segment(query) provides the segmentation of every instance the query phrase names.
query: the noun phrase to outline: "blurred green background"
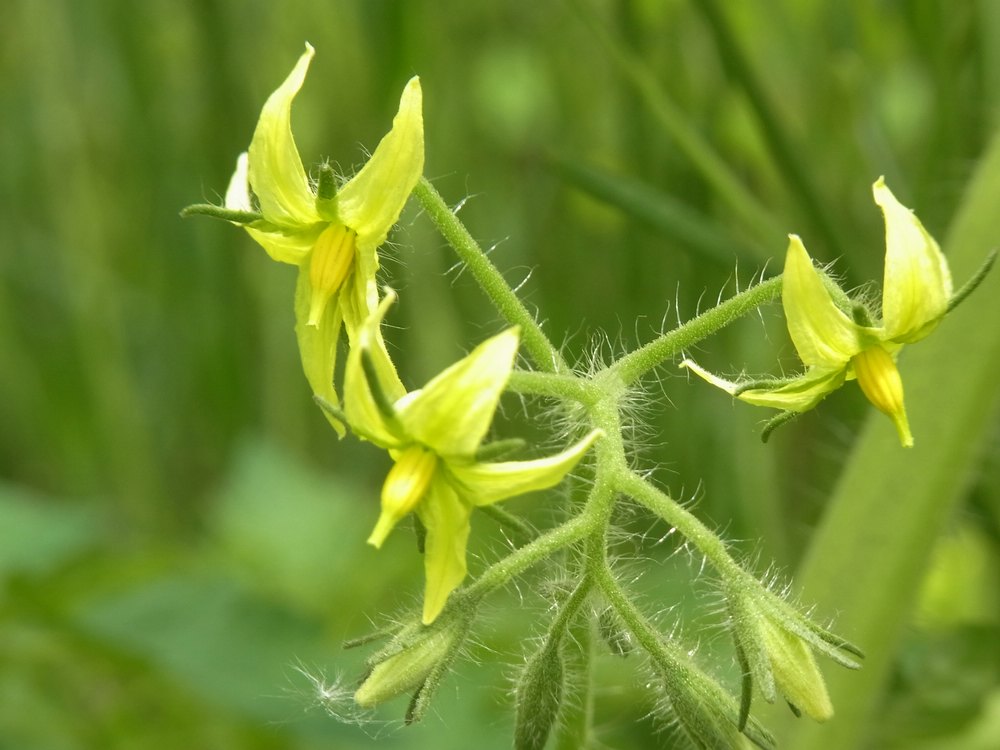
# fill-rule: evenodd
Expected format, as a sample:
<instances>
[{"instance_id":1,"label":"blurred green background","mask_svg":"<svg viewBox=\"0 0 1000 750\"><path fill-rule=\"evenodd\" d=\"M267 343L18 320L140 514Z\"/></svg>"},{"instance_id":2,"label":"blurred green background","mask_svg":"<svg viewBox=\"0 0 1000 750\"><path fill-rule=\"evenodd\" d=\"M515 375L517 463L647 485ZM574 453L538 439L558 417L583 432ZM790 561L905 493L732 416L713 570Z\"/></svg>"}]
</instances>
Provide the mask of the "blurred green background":
<instances>
[{"instance_id":1,"label":"blurred green background","mask_svg":"<svg viewBox=\"0 0 1000 750\"><path fill-rule=\"evenodd\" d=\"M219 199L264 101L310 41L318 53L294 112L294 128L306 163L328 158L349 173L387 130L404 82L419 73L425 94L426 173L451 202L468 198L460 215L574 361L585 363L632 347L781 265L787 232L799 233L817 260L834 263L850 288L881 277L884 231L869 186L879 174L942 240L1000 118L1000 4L993 2L594 0L575 2L153 0L5 0L0 18L0 482L0 748L420 748L509 747L511 680L550 590L536 577L490 601L468 661L447 680L434 712L421 726L400 729L404 700L361 728L326 716L302 672L355 685L363 656L339 645L418 601L421 563L404 530L378 555L365 545L387 459L369 446L338 440L310 399L291 334L294 270L273 264L244 233L220 222L178 219L183 205ZM995 377L973 395L981 413L922 583L863 732L867 747L990 748L1000 736L999 645L1000 455ZM845 389L761 446L756 434L764 414L665 369L649 387L638 460L748 555L789 574L803 557L869 408L856 389ZM387 248L384 279L402 292L392 344L406 382L414 387L497 328L499 320L414 204ZM714 622L697 565L653 519L633 514L622 521L635 535L618 550L667 631L676 623L721 675L733 675L728 643ZM598 663L597 728L607 746L629 748L662 744L642 669L608 657ZM776 307L719 335L694 354L721 373L796 367ZM507 548L503 535L488 518L476 519L473 572ZM556 497L510 504L542 526L556 517ZM997 351L996 319L970 319L985 331L981 355ZM966 258L981 258L1000 236L994 222ZM914 422L917 441L934 447L934 430ZM978 295L1000 296L995 277ZM960 283L977 263L955 268Z\"/></svg>"}]
</instances>

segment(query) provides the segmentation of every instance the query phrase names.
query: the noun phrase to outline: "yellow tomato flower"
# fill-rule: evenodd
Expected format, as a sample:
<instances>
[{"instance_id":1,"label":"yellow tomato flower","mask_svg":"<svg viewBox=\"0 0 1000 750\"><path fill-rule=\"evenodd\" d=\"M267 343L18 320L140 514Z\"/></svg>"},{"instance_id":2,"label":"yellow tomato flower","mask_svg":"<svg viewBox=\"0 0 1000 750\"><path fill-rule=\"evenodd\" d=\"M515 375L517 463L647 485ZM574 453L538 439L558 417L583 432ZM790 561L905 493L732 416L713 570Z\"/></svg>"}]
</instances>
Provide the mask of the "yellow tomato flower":
<instances>
[{"instance_id":1,"label":"yellow tomato flower","mask_svg":"<svg viewBox=\"0 0 1000 750\"><path fill-rule=\"evenodd\" d=\"M920 340L932 332L952 304L952 280L948 265L939 247L912 212L897 201L881 177L873 185L874 200L883 211L886 229L886 253L880 323L876 325L865 306L838 303L798 237L791 234L784 270L782 300L790 337L807 371L800 376L768 387L753 387L719 378L687 359L682 364L706 380L748 403L799 412L808 410L847 380L856 379L866 397L893 420L903 447L914 443L905 410L902 381L894 360L902 346Z\"/></svg>"},{"instance_id":2,"label":"yellow tomato flower","mask_svg":"<svg viewBox=\"0 0 1000 750\"><path fill-rule=\"evenodd\" d=\"M396 524L409 512L415 512L426 530L423 623L433 622L466 574L466 549L472 509L557 484L578 462L601 433L596 430L558 455L536 460L489 463L476 458L511 372L519 341L518 328L511 328L489 339L464 358L443 371L421 389L407 393L379 342L380 323L395 295L389 291L376 312L365 322L347 358L344 385L344 407L347 420L355 434L389 451L395 462L383 485L380 516L367 542L379 548Z\"/></svg>"},{"instance_id":3,"label":"yellow tomato flower","mask_svg":"<svg viewBox=\"0 0 1000 750\"><path fill-rule=\"evenodd\" d=\"M242 225L275 261L296 265L300 268L295 297L296 330L304 372L315 394L333 405L339 403L333 383L336 347L342 325L352 342L362 322L379 304L375 277L378 266L377 248L385 241L422 172L424 163L422 95L418 77L412 78L405 86L391 131L383 138L364 167L352 178L336 190L328 171L322 175L317 190L312 186L300 158L290 127L292 103L303 83L314 51L309 44L290 74L266 102L247 153L241 154L225 197L226 210L246 213L250 220ZM342 435L343 426L328 413L329 419Z\"/></svg>"}]
</instances>

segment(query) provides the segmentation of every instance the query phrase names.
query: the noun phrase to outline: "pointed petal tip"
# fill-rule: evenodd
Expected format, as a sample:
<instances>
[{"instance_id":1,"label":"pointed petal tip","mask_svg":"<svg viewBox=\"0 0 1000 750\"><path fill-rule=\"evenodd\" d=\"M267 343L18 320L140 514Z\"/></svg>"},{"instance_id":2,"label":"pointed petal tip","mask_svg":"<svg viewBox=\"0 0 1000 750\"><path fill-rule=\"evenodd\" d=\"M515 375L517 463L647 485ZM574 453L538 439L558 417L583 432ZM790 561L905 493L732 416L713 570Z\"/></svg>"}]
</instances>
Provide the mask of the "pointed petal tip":
<instances>
[{"instance_id":1,"label":"pointed petal tip","mask_svg":"<svg viewBox=\"0 0 1000 750\"><path fill-rule=\"evenodd\" d=\"M884 208L888 204L898 202L891 190L887 185L885 181L884 176L880 176L872 185L872 190L874 201L879 206Z\"/></svg>"}]
</instances>

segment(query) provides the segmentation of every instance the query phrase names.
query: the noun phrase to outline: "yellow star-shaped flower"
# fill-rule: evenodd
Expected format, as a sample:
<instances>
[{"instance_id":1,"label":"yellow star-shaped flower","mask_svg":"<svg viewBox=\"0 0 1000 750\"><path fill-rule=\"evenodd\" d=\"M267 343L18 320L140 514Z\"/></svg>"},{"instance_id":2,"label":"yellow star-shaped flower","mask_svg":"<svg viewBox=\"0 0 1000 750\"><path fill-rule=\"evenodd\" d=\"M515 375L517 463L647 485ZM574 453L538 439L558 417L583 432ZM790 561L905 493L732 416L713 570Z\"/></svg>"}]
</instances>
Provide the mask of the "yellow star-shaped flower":
<instances>
[{"instance_id":1,"label":"yellow star-shaped flower","mask_svg":"<svg viewBox=\"0 0 1000 750\"><path fill-rule=\"evenodd\" d=\"M384 483L381 496L381 513L368 542L379 548L396 524L408 513L415 510L426 531L423 623L431 624L443 608L449 595L466 576L466 548L472 510L521 494L554 486L573 468L601 433L595 430L573 446L554 456L536 460L489 463L475 457L487 432L511 372L519 341L519 331L513 327L480 344L474 351L436 376L421 390L406 392L382 347L377 344L381 320L395 296L390 292L363 326L346 362L344 389L344 409L348 423L357 435L389 451L395 462Z\"/></svg>"},{"instance_id":2,"label":"yellow star-shaped flower","mask_svg":"<svg viewBox=\"0 0 1000 750\"><path fill-rule=\"evenodd\" d=\"M303 83L315 50L309 44L288 77L265 103L247 153L241 154L225 197L225 209L235 215L244 214L247 220L239 222L274 260L300 267L295 298L296 330L304 372L315 394L333 405L339 404L333 381L337 341L342 325L352 342L362 322L378 305L378 290L375 278L378 265L377 248L385 241L422 172L424 163L422 95L418 77L412 78L405 86L391 131L383 138L364 167L337 190L329 171L322 172L317 189L313 187L302 164L291 130L291 105ZM342 435L343 427L334 416L327 416Z\"/></svg>"},{"instance_id":3,"label":"yellow star-shaped flower","mask_svg":"<svg viewBox=\"0 0 1000 750\"><path fill-rule=\"evenodd\" d=\"M919 341L933 331L953 302L952 278L939 246L911 211L898 202L881 177L873 186L874 199L884 213L886 232L886 253L880 323L862 304L849 304L844 293L835 298L798 237L791 234L784 270L782 298L789 334L806 370L801 376L766 387L752 387L715 376L688 359L681 363L706 380L748 403L796 412L808 411L827 395L848 380L856 379L866 397L893 420L902 445L909 447L913 442L904 403L902 382L895 361L901 346Z\"/></svg>"}]
</instances>

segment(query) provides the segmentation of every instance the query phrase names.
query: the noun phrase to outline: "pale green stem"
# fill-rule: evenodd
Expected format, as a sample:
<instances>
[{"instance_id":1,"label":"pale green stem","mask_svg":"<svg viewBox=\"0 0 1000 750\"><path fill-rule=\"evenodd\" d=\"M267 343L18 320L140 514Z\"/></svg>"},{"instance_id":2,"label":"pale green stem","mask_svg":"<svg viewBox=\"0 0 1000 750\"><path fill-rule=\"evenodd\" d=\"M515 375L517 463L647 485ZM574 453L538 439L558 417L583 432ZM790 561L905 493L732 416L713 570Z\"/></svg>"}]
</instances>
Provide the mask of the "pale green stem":
<instances>
[{"instance_id":1,"label":"pale green stem","mask_svg":"<svg viewBox=\"0 0 1000 750\"><path fill-rule=\"evenodd\" d=\"M632 497L673 526L699 550L721 575L728 579L743 579L748 576L729 553L723 541L696 517L667 495L636 474L631 473L619 479L617 486L620 491Z\"/></svg>"},{"instance_id":2,"label":"pale green stem","mask_svg":"<svg viewBox=\"0 0 1000 750\"><path fill-rule=\"evenodd\" d=\"M602 564L596 567L593 574L597 585L610 605L635 637L641 647L648 653L654 664L662 670L669 671L681 656L672 645L665 641L654 625L650 622L618 584L606 562L602 559Z\"/></svg>"},{"instance_id":3,"label":"pale green stem","mask_svg":"<svg viewBox=\"0 0 1000 750\"><path fill-rule=\"evenodd\" d=\"M508 390L518 393L529 395L547 396L564 400L570 400L585 404L591 404L601 396L589 381L576 376L534 372L522 370L514 370L508 382Z\"/></svg>"},{"instance_id":4,"label":"pale green stem","mask_svg":"<svg viewBox=\"0 0 1000 750\"><path fill-rule=\"evenodd\" d=\"M617 374L625 385L630 385L666 360L671 358L700 341L718 331L754 309L779 297L782 289L782 276L777 276L739 293L682 325L623 357L607 369Z\"/></svg>"},{"instance_id":5,"label":"pale green stem","mask_svg":"<svg viewBox=\"0 0 1000 750\"><path fill-rule=\"evenodd\" d=\"M583 513L554 528L490 566L472 583L455 596L465 599L478 599L507 584L511 579L560 550L584 538L593 528L593 520L587 513Z\"/></svg>"},{"instance_id":6,"label":"pale green stem","mask_svg":"<svg viewBox=\"0 0 1000 750\"><path fill-rule=\"evenodd\" d=\"M426 178L422 178L414 190L414 194L448 243L465 264L469 271L503 317L512 325L520 325L522 343L538 368L547 372L562 372L569 369L561 355L544 333L532 314L527 309L495 266L431 183Z\"/></svg>"}]
</instances>

